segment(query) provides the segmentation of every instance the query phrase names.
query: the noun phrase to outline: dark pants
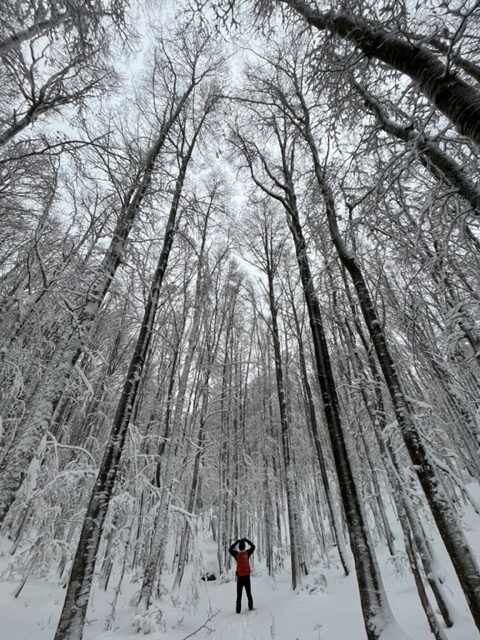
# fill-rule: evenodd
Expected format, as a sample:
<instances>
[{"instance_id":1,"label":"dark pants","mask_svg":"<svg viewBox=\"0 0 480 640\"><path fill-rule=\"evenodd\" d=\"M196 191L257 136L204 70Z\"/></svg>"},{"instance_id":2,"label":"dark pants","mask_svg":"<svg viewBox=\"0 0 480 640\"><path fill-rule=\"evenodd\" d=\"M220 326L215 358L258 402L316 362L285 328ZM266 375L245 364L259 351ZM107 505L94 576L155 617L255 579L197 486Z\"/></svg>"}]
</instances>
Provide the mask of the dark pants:
<instances>
[{"instance_id":1,"label":"dark pants","mask_svg":"<svg viewBox=\"0 0 480 640\"><path fill-rule=\"evenodd\" d=\"M236 576L237 584L237 591L236 610L237 614L241 612L241 607L242 591L244 587L246 592L248 603L248 607L250 610L253 609L253 601L252 597L251 590L250 576Z\"/></svg>"}]
</instances>

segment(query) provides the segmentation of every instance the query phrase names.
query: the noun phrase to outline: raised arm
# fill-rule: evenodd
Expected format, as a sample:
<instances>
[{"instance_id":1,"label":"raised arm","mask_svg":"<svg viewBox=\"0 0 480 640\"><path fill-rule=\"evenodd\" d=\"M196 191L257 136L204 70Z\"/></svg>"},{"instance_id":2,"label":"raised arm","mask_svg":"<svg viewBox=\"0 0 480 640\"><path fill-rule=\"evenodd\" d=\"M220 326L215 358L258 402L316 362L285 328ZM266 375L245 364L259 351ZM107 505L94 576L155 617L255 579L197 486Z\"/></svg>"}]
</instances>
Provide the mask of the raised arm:
<instances>
[{"instance_id":1,"label":"raised arm","mask_svg":"<svg viewBox=\"0 0 480 640\"><path fill-rule=\"evenodd\" d=\"M234 549L236 545L237 545L240 540L236 540L236 541L232 543L228 550L230 554L234 557L235 557L237 552Z\"/></svg>"},{"instance_id":2,"label":"raised arm","mask_svg":"<svg viewBox=\"0 0 480 640\"><path fill-rule=\"evenodd\" d=\"M256 548L256 546L251 541L246 538L244 538L244 540L250 547L247 551L249 556L251 556L255 550Z\"/></svg>"}]
</instances>

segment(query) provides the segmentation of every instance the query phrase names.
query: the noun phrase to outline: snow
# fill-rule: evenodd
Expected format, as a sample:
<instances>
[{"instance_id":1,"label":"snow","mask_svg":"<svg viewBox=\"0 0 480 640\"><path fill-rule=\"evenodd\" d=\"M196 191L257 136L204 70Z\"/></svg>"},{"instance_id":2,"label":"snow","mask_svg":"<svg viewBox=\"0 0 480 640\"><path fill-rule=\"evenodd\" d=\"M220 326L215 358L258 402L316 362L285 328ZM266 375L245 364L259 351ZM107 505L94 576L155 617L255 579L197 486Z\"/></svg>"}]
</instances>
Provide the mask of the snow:
<instances>
[{"instance_id":1,"label":"snow","mask_svg":"<svg viewBox=\"0 0 480 640\"><path fill-rule=\"evenodd\" d=\"M152 629L158 628L147 636L152 640L181 640L201 626L211 612L217 613L208 625L212 633L205 629L196 634L196 638L244 640L362 640L365 636L355 577L340 577L342 568L336 567L336 575L327 575L328 585L324 591L313 587L313 579L307 578L305 588L293 594L290 588L290 576L286 573L273 581L260 569L252 578L255 611L247 611L244 595L244 610L239 615L234 612L235 598L235 583L232 575L227 583L199 582L199 604L194 609L185 603L185 588L176 596L167 595L151 609ZM0 620L3 628L9 630L8 640L52 640L65 591L59 587L32 580L27 583L18 599L11 596L15 584L4 582L0 585ZM390 625L382 636L382 640L423 640L431 636L416 597L412 581L387 572L386 583L394 615L402 626ZM135 610L130 601L139 590L125 583L126 587L120 597L114 629L104 631L112 594L95 589L88 615L84 640L139 640L133 628ZM449 640L480 640L480 636L469 619L466 607L462 606L458 616L460 623L446 632ZM186 576L186 584L191 576Z\"/></svg>"},{"instance_id":2,"label":"snow","mask_svg":"<svg viewBox=\"0 0 480 640\"><path fill-rule=\"evenodd\" d=\"M241 614L235 614L235 585L233 572L215 581L192 580L192 565L187 567L181 590L171 591L175 574L166 576L167 594L150 608L147 618L142 620L141 629L150 628L149 640L182 640L191 634L198 640L206 638L237 640L365 640L366 636L363 624L355 575L344 577L339 563L332 552L331 567L312 566L300 589L292 593L290 576L287 570L274 579L268 576L265 567L257 560L251 577L255 611L248 612L244 593ZM29 579L18 598L11 596L19 582L11 580L7 568L11 559L7 552L9 544L4 540L2 546L3 554L0 561L0 638L11 640L52 640L66 591L52 582ZM385 629L380 640L425 640L432 638L417 596L413 580L409 573L396 571L385 549L378 549L379 562L391 608L396 621ZM88 612L84 640L138 640L139 635L134 628L136 617L135 605L141 582L131 583L131 576L126 576L119 599L115 619L111 628L106 631L106 621L110 613L116 579L111 580L112 586L106 593L95 587ZM445 630L447 640L480 640L480 634L475 627L453 571L440 540L436 539L435 548L456 619L454 627ZM471 507L466 505L463 525L470 543L475 550L480 550L480 520ZM214 547L208 539L201 543L207 560L214 561ZM479 498L480 492L478 485L470 485L469 490ZM202 629L196 632L213 613L213 618ZM1 631L8 629L8 636Z\"/></svg>"},{"instance_id":3,"label":"snow","mask_svg":"<svg viewBox=\"0 0 480 640\"><path fill-rule=\"evenodd\" d=\"M250 640L268 638L291 640L313 638L345 640L362 637L363 625L354 578L340 579L323 593L301 591L294 594L290 588L290 578L287 573L275 581L259 571L252 579L255 610L248 612L244 595L243 610L241 614L235 614L235 585L233 577L226 583L201 582L199 591L200 601L195 611L191 611L188 606L178 606L169 595L159 603L162 614L158 630L148 636L152 640L160 640L166 637L170 640L180 640L203 624L208 616L209 611L218 612L208 626L214 631L209 638L229 638L233 640ZM15 599L8 593L12 591L12 583L2 583L0 590L0 618L3 626L9 628L9 640L25 640L30 637L39 640L52 640L64 591L56 587L32 581L25 586L20 598ZM125 589L118 608L115 630L103 631L103 623L107 614L110 595L95 590L88 616L84 640L138 639L131 626L135 609L128 603L133 593ZM197 633L198 639L207 637L207 630Z\"/></svg>"}]
</instances>

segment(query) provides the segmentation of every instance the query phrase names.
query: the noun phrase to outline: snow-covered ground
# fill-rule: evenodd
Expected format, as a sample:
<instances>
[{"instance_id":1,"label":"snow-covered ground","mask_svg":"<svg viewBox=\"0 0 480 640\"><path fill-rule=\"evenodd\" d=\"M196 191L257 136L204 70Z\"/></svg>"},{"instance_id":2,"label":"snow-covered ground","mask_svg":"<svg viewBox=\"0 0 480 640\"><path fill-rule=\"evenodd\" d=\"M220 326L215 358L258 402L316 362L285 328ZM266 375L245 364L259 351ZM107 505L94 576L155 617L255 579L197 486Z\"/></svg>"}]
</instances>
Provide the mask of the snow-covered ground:
<instances>
[{"instance_id":1,"label":"snow-covered ground","mask_svg":"<svg viewBox=\"0 0 480 640\"><path fill-rule=\"evenodd\" d=\"M187 572L180 592L164 596L152 610L152 616L159 616L158 629L147 636L151 640L183 640L200 628L210 615L214 614L207 626L191 637L232 640L363 640L365 636L355 577L342 578L339 566L327 568L314 567L301 590L291 592L289 578L286 572L274 580L268 577L264 568L257 563L252 580L255 611L246 611L245 595L242 614L235 614L235 585L233 573L226 582L198 582L198 594L196 605L192 605L191 575ZM18 598L11 596L17 582L0 582L0 639L5 640L52 640L65 591L55 585L33 579L28 581ZM111 629L105 630L105 624L114 592L94 590L85 631L85 640L138 640L139 636L131 626L136 616L133 601L140 584L131 585L126 578L117 606L116 616ZM428 640L431 636L410 575L396 572L384 553L380 553L379 558L391 607L398 624L412 640ZM475 627L443 549L439 543L437 549L456 617L454 628L446 630L447 640L480 640L480 634ZM480 552L480 519L471 508L466 508L464 525L473 547ZM0 570L6 566L9 557L3 556ZM396 638L392 631L387 640Z\"/></svg>"}]
</instances>

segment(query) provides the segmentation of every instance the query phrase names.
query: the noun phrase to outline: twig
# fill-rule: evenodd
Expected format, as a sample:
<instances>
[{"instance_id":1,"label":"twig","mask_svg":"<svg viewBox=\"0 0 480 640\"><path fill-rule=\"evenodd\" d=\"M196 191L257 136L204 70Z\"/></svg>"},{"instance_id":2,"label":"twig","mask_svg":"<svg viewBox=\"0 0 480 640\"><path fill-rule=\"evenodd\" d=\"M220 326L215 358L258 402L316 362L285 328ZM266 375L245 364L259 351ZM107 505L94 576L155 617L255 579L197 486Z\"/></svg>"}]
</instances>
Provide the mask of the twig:
<instances>
[{"instance_id":1,"label":"twig","mask_svg":"<svg viewBox=\"0 0 480 640\"><path fill-rule=\"evenodd\" d=\"M220 609L214 612L210 612L205 622L193 632L183 638L182 640L187 640L195 635L200 631L203 629L207 629L208 632L211 633L213 632L213 629L209 628L208 625L213 618L217 616L220 611Z\"/></svg>"}]
</instances>

